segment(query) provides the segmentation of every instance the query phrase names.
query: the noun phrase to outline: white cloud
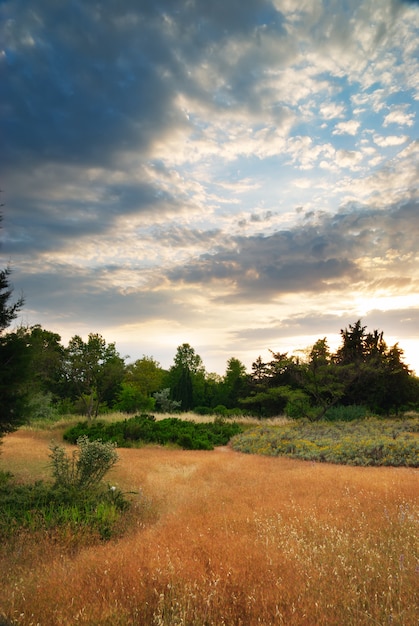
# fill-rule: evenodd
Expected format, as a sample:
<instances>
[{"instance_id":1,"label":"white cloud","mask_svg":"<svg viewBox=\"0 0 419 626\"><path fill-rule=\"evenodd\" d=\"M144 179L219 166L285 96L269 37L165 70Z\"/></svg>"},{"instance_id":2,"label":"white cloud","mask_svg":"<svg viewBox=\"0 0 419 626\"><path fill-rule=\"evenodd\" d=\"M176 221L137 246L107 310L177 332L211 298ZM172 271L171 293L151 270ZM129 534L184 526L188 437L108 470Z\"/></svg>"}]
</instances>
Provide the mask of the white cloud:
<instances>
[{"instance_id":1,"label":"white cloud","mask_svg":"<svg viewBox=\"0 0 419 626\"><path fill-rule=\"evenodd\" d=\"M383 124L385 128L387 126L390 124L396 124L400 126L413 126L414 122L415 114L406 112L406 106L400 107L393 107L391 111L385 116Z\"/></svg>"},{"instance_id":2,"label":"white cloud","mask_svg":"<svg viewBox=\"0 0 419 626\"><path fill-rule=\"evenodd\" d=\"M401 145L409 140L409 137L405 135L398 136L394 135L385 136L376 134L373 134L373 139L376 144L381 147L386 147L397 146Z\"/></svg>"},{"instance_id":3,"label":"white cloud","mask_svg":"<svg viewBox=\"0 0 419 626\"><path fill-rule=\"evenodd\" d=\"M345 134L352 135L356 135L360 127L360 122L355 120L348 120L350 121L339 122L335 127L333 131L333 135L340 135Z\"/></svg>"}]
</instances>

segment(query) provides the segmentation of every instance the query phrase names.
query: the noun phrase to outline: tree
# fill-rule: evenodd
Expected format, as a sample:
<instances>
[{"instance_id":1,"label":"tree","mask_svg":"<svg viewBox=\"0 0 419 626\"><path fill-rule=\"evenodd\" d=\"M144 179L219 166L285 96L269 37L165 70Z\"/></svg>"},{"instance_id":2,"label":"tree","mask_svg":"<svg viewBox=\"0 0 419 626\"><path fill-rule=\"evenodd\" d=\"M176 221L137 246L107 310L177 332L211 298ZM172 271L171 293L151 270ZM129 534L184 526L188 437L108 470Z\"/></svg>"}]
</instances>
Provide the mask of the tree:
<instances>
[{"instance_id":1,"label":"tree","mask_svg":"<svg viewBox=\"0 0 419 626\"><path fill-rule=\"evenodd\" d=\"M30 368L31 375L30 376L29 386L33 392L48 393L57 394L59 389L61 371L63 366L64 348L61 343L61 338L59 334L43 329L39 324L28 327L20 326L16 332L20 335L29 348Z\"/></svg>"},{"instance_id":2,"label":"tree","mask_svg":"<svg viewBox=\"0 0 419 626\"><path fill-rule=\"evenodd\" d=\"M301 410L301 415L313 421L319 420L324 417L328 409L337 404L343 396L345 391L345 375L347 371L343 366L339 367L333 360L327 342L327 338L318 340L310 350L308 362L300 364L297 375L301 384L302 390L295 390L298 392L294 397L290 397L288 410L293 405L295 410ZM308 401L304 401L301 391L305 393Z\"/></svg>"},{"instance_id":3,"label":"tree","mask_svg":"<svg viewBox=\"0 0 419 626\"><path fill-rule=\"evenodd\" d=\"M263 384L269 376L269 366L263 362L261 356L259 355L256 360L256 361L252 363L252 367L251 380L255 385Z\"/></svg>"},{"instance_id":4,"label":"tree","mask_svg":"<svg viewBox=\"0 0 419 626\"><path fill-rule=\"evenodd\" d=\"M27 402L27 394L25 386L28 374L27 361L27 355L28 349L25 343L17 333L5 333L5 331L16 318L24 303L24 298L20 297L16 302L11 303L13 289L10 283L11 268L7 267L0 271L0 438L4 433L15 429L26 418ZM0 223L3 218L0 214Z\"/></svg>"},{"instance_id":5,"label":"tree","mask_svg":"<svg viewBox=\"0 0 419 626\"><path fill-rule=\"evenodd\" d=\"M101 403L106 401L109 405L116 396L123 378L125 369L125 363L116 350L114 342L107 345L104 338L99 334L90 333L85 343L80 336L76 335L71 339L65 351L64 368L64 377L70 397L80 400L83 412L87 415L88 420L97 415Z\"/></svg>"},{"instance_id":6,"label":"tree","mask_svg":"<svg viewBox=\"0 0 419 626\"><path fill-rule=\"evenodd\" d=\"M0 271L0 335L16 319L19 312L23 306L24 302L23 296L18 299L15 303L11 304L9 301L13 293L13 289L10 284L10 279L11 269L8 267ZM1 215L0 220L1 222Z\"/></svg>"},{"instance_id":7,"label":"tree","mask_svg":"<svg viewBox=\"0 0 419 626\"><path fill-rule=\"evenodd\" d=\"M354 364L358 365L363 362L366 352L365 346L366 332L365 334L366 327L361 325L361 320L359 320L353 325L349 324L349 328L341 329L340 332L342 339L342 344L336 354L336 362L342 365Z\"/></svg>"},{"instance_id":8,"label":"tree","mask_svg":"<svg viewBox=\"0 0 419 626\"><path fill-rule=\"evenodd\" d=\"M240 398L246 395L246 390L248 378L245 365L238 359L232 356L227 362L226 372L222 381L223 397L222 403L228 408L234 408L238 406Z\"/></svg>"},{"instance_id":9,"label":"tree","mask_svg":"<svg viewBox=\"0 0 419 626\"><path fill-rule=\"evenodd\" d=\"M60 394L60 383L64 349L60 342L61 338L58 334L45 330L38 324L31 327L20 326L15 332L17 336L25 347L25 362L24 366L27 373L25 380L21 380L22 387L25 387L25 394L27 398L30 418L54 416L56 408L56 401Z\"/></svg>"},{"instance_id":10,"label":"tree","mask_svg":"<svg viewBox=\"0 0 419 626\"><path fill-rule=\"evenodd\" d=\"M161 389L164 376L164 371L161 367L159 362L155 360L152 356L144 356L140 359L136 360L133 364L128 364L126 367L126 373L124 378L125 382L133 386L145 396L149 397L155 392Z\"/></svg>"},{"instance_id":11,"label":"tree","mask_svg":"<svg viewBox=\"0 0 419 626\"><path fill-rule=\"evenodd\" d=\"M342 403L348 405L354 404L363 405L375 412L380 413L398 412L401 408L411 402L417 401L416 388L410 369L403 363L403 352L396 345L388 349L384 340L383 332L376 330L367 334L365 325L364 327L359 319L355 324L349 325L349 329L341 330L342 344L335 355L335 361L339 366L351 371L342 399Z\"/></svg>"},{"instance_id":12,"label":"tree","mask_svg":"<svg viewBox=\"0 0 419 626\"><path fill-rule=\"evenodd\" d=\"M153 395L156 402L160 409L164 413L171 412L179 410L181 403L180 401L175 401L170 398L170 388L165 388L159 392L155 392Z\"/></svg>"},{"instance_id":13,"label":"tree","mask_svg":"<svg viewBox=\"0 0 419 626\"><path fill-rule=\"evenodd\" d=\"M184 343L177 348L173 366L169 369L169 381L172 392L172 399L181 403L182 410L187 411L198 405L203 403L205 391L205 370L201 358L188 343Z\"/></svg>"},{"instance_id":14,"label":"tree","mask_svg":"<svg viewBox=\"0 0 419 626\"><path fill-rule=\"evenodd\" d=\"M10 432L14 430L25 421L28 416L29 404L29 394L27 386L27 382L30 374L29 348L19 334L15 332L13 332L0 336L0 438L5 432Z\"/></svg>"}]
</instances>

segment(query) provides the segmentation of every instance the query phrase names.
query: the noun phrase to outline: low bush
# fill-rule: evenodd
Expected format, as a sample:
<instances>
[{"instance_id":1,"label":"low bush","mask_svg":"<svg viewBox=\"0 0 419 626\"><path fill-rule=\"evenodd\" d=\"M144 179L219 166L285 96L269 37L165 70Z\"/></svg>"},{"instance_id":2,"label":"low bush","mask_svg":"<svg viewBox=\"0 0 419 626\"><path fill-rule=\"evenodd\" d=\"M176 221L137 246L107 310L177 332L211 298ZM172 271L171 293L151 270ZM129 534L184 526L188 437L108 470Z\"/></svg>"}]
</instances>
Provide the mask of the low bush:
<instances>
[{"instance_id":1,"label":"low bush","mask_svg":"<svg viewBox=\"0 0 419 626\"><path fill-rule=\"evenodd\" d=\"M338 405L332 407L328 409L325 415L325 420L330 421L350 421L362 419L371 415L367 407L359 405L350 405L346 406L342 405Z\"/></svg>"},{"instance_id":2,"label":"low bush","mask_svg":"<svg viewBox=\"0 0 419 626\"><path fill-rule=\"evenodd\" d=\"M102 480L107 471L116 463L117 457L113 444L98 441L89 442L87 438L83 437L78 440L78 449L69 457L63 448L57 445L51 445L52 472L55 480L52 484L42 481L26 484L19 484L10 473L1 473L0 478L0 538L8 538L24 530L33 532L65 528L72 533L83 537L84 542L94 539L109 539L116 531L121 512L128 508L129 503L118 488L105 485Z\"/></svg>"},{"instance_id":3,"label":"low bush","mask_svg":"<svg viewBox=\"0 0 419 626\"><path fill-rule=\"evenodd\" d=\"M314 423L304 420L280 426L264 425L251 429L232 438L232 448L238 451L274 456L282 455L305 460L367 466L400 466L419 467L419 440L417 436L419 429L419 418L399 420L384 420L371 418L347 422L329 422L325 421Z\"/></svg>"},{"instance_id":4,"label":"low bush","mask_svg":"<svg viewBox=\"0 0 419 626\"><path fill-rule=\"evenodd\" d=\"M67 430L64 434L64 440L75 444L80 436L87 436L91 442L99 438L105 442L113 442L122 447L130 447L148 443L163 445L174 444L186 449L212 450L215 446L226 445L231 437L243 431L242 426L234 422L229 422L219 419L206 423L197 423L193 421L176 418L166 418L158 421L152 416L145 414L117 422L109 423L98 421L90 424L86 421L80 422L75 426Z\"/></svg>"}]
</instances>

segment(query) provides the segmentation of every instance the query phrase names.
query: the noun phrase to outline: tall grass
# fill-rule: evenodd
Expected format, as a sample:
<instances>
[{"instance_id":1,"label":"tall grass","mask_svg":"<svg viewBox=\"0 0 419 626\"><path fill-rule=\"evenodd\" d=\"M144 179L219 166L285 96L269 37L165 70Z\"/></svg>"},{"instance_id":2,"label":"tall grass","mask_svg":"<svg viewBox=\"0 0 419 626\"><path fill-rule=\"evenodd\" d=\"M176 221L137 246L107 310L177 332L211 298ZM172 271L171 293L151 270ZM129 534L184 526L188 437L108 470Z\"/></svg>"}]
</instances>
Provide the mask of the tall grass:
<instances>
[{"instance_id":1,"label":"tall grass","mask_svg":"<svg viewBox=\"0 0 419 626\"><path fill-rule=\"evenodd\" d=\"M82 624L166 626L340 625L357 626L385 625L416 626L419 609L419 535L418 470L409 468L359 468L310 463L290 459L243 455L224 448L209 452L148 448L119 450L120 462L113 472L113 479L123 490L142 490L152 512L148 520L131 518L124 537L103 545L80 547L67 544L64 537L22 535L17 546L0 546L0 612L15 624L48 626ZM18 453L20 432L5 437L0 464L5 470L11 455ZM21 461L48 443L34 436L31 449L25 440Z\"/></svg>"}]
</instances>

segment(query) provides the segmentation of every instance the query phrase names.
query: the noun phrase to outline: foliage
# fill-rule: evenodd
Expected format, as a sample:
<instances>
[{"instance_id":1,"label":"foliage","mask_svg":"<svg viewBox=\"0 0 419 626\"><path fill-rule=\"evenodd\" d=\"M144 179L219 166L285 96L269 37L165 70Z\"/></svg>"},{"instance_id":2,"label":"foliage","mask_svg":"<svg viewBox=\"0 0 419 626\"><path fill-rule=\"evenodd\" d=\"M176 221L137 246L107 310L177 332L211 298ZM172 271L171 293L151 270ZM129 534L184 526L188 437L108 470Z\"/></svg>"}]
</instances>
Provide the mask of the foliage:
<instances>
[{"instance_id":1,"label":"foliage","mask_svg":"<svg viewBox=\"0 0 419 626\"><path fill-rule=\"evenodd\" d=\"M128 503L119 489L102 484L101 480L118 459L114 444L97 441L90 442L86 437L81 437L77 442L79 450L69 457L61 446L52 444L50 457L54 482L50 484L42 481L26 484L20 484L14 481L12 476L3 474L0 481L0 506L2 513L0 524L0 537L10 536L24 529L34 532L44 529L52 529L65 526L78 533L82 532L93 538L109 539L114 532L120 513L128 507Z\"/></svg>"},{"instance_id":2,"label":"foliage","mask_svg":"<svg viewBox=\"0 0 419 626\"><path fill-rule=\"evenodd\" d=\"M0 269L0 399L0 438L4 433L9 432L17 427L25 420L27 413L27 394L26 384L29 378L27 351L27 346L16 333L3 333L16 318L24 303L24 298L20 297L15 303L10 302L13 291L10 281L11 268ZM0 223L3 218L0 214Z\"/></svg>"},{"instance_id":3,"label":"foliage","mask_svg":"<svg viewBox=\"0 0 419 626\"><path fill-rule=\"evenodd\" d=\"M39 392L30 395L28 402L28 415L29 421L42 419L45 420L55 420L58 416L58 408L53 402L52 394L49 392L44 393L39 391Z\"/></svg>"},{"instance_id":4,"label":"foliage","mask_svg":"<svg viewBox=\"0 0 419 626\"><path fill-rule=\"evenodd\" d=\"M232 357L227 362L226 372L221 383L221 394L222 402L219 402L229 408L233 408L238 406L240 398L246 393L247 381L246 367L241 361L236 358Z\"/></svg>"},{"instance_id":5,"label":"foliage","mask_svg":"<svg viewBox=\"0 0 419 626\"><path fill-rule=\"evenodd\" d=\"M115 449L116 444L109 442L102 442L99 438L91 442L86 435L82 435L76 439L78 449L69 457L63 447L53 443L50 447L51 452L50 456L53 476L57 487L62 487L66 489L89 489L97 487L105 475L115 464L118 460L118 456Z\"/></svg>"},{"instance_id":6,"label":"foliage","mask_svg":"<svg viewBox=\"0 0 419 626\"><path fill-rule=\"evenodd\" d=\"M324 419L328 421L340 421L344 422L362 419L366 417L370 417L370 412L368 408L361 405L338 405L329 408L325 414Z\"/></svg>"},{"instance_id":7,"label":"foliage","mask_svg":"<svg viewBox=\"0 0 419 626\"><path fill-rule=\"evenodd\" d=\"M170 396L170 388L166 388L162 390L153 394L155 400L157 405L163 413L174 412L180 409L181 403L180 401L172 400Z\"/></svg>"},{"instance_id":8,"label":"foliage","mask_svg":"<svg viewBox=\"0 0 419 626\"><path fill-rule=\"evenodd\" d=\"M2 513L0 520L0 538L4 539L25 530L35 533L40 530L54 530L58 528L66 528L85 541L97 539L109 539L117 530L117 523L121 513L127 509L128 503L120 490L106 486L101 489L94 490L68 490L39 481L33 483L23 484L16 482L11 476L8 481L0 482L0 506Z\"/></svg>"},{"instance_id":9,"label":"foliage","mask_svg":"<svg viewBox=\"0 0 419 626\"><path fill-rule=\"evenodd\" d=\"M382 333L376 330L369 333L359 320L341 332L342 344L334 354L329 349L326 338L319 339L297 357L287 353L270 351L272 357L265 363L260 356L252 365L252 372L247 375L245 365L233 357L228 360L224 377L206 371L201 358L189 344L185 343L177 348L172 367L166 372L153 357L145 356L127 366L112 343L108 344L100 334L90 333L86 342L76 334L65 349L59 336L38 326L22 327L11 333L0 335L0 435L25 421L53 417L55 413L81 413L90 420L113 409L132 414L155 411L169 412L193 410L226 416L236 415L239 407L249 414L262 418L284 415L294 418L306 418L313 422L322 419L334 420L343 411L346 421L353 410L342 407L362 406L371 413L379 415L396 415L419 406L419 381L403 361L403 353L397 344L388 349ZM11 304L10 315L16 314L16 306ZM6 285L4 293L10 297L11 289ZM2 277L7 283L8 272Z\"/></svg>"},{"instance_id":10,"label":"foliage","mask_svg":"<svg viewBox=\"0 0 419 626\"><path fill-rule=\"evenodd\" d=\"M159 391L162 388L164 375L164 371L156 360L151 356L142 355L144 356L140 359L136 360L133 364L129 364L126 366L124 379L125 383L130 385L144 396L149 398L154 393Z\"/></svg>"},{"instance_id":11,"label":"foliage","mask_svg":"<svg viewBox=\"0 0 419 626\"><path fill-rule=\"evenodd\" d=\"M240 400L240 405L244 407L248 410L254 412L261 417L268 417L282 414L285 410L288 402L289 396L292 390L289 386L285 385L280 387L270 387L262 388L261 386L250 395Z\"/></svg>"},{"instance_id":12,"label":"foliage","mask_svg":"<svg viewBox=\"0 0 419 626\"><path fill-rule=\"evenodd\" d=\"M334 356L334 362L342 369L351 371L351 376L345 382L342 395L342 404L362 404L369 407L372 411L382 414L397 413L411 402L417 401L417 388L410 370L403 361L403 352L396 344L389 349L385 343L382 331L375 330L367 333L365 328L359 319L355 324L341 330L342 344Z\"/></svg>"},{"instance_id":13,"label":"foliage","mask_svg":"<svg viewBox=\"0 0 419 626\"><path fill-rule=\"evenodd\" d=\"M175 444L185 449L213 450L214 446L226 445L232 437L242 431L242 427L238 424L233 422L226 422L220 418L210 423L202 423L176 418L166 418L158 421L152 416L146 414L137 416L119 422L107 423L100 421L90 424L86 422L80 422L75 426L67 430L64 434L64 439L72 443L82 436L86 436L92 441L99 439L103 441L117 442L118 446L125 447L147 443L152 443L162 445Z\"/></svg>"},{"instance_id":14,"label":"foliage","mask_svg":"<svg viewBox=\"0 0 419 626\"><path fill-rule=\"evenodd\" d=\"M13 430L26 421L28 416L29 404L28 382L30 373L29 368L29 359L28 348L24 340L16 332L12 332L0 337L0 436L5 433Z\"/></svg>"},{"instance_id":15,"label":"foliage","mask_svg":"<svg viewBox=\"0 0 419 626\"><path fill-rule=\"evenodd\" d=\"M275 456L283 455L306 460L327 462L353 465L402 466L419 467L419 418L399 420L381 420L373 418L348 422L336 422L332 423L324 421L313 423L302 421L280 426L260 426L247 431L233 438L232 445L234 449L243 452Z\"/></svg>"},{"instance_id":16,"label":"foliage","mask_svg":"<svg viewBox=\"0 0 419 626\"><path fill-rule=\"evenodd\" d=\"M173 400L180 402L180 406L183 411L187 411L200 404L205 390L205 370L201 358L187 342L178 346L173 365L170 369L168 374L171 391L171 396Z\"/></svg>"},{"instance_id":17,"label":"foliage","mask_svg":"<svg viewBox=\"0 0 419 626\"><path fill-rule=\"evenodd\" d=\"M156 401L155 399L144 394L135 384L128 382L122 382L120 389L117 395L117 400L114 404L113 408L118 411L129 413L135 413L139 411L150 411L154 410Z\"/></svg>"},{"instance_id":18,"label":"foliage","mask_svg":"<svg viewBox=\"0 0 419 626\"><path fill-rule=\"evenodd\" d=\"M20 297L15 303L11 304L10 301L13 291L13 289L10 284L10 279L11 271L10 267L0 270L0 333L7 329L16 318L24 303L24 298ZM1 222L1 215L0 220Z\"/></svg>"},{"instance_id":19,"label":"foliage","mask_svg":"<svg viewBox=\"0 0 419 626\"><path fill-rule=\"evenodd\" d=\"M83 413L90 419L98 414L101 403L112 400L118 391L124 375L124 361L117 353L114 342L107 345L104 338L98 334L90 333L87 342L83 341L81 337L77 335L71 339L65 352L65 357L63 366L64 376L67 388L71 391L71 396L73 400L77 399L81 401L83 408Z\"/></svg>"}]
</instances>

